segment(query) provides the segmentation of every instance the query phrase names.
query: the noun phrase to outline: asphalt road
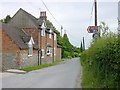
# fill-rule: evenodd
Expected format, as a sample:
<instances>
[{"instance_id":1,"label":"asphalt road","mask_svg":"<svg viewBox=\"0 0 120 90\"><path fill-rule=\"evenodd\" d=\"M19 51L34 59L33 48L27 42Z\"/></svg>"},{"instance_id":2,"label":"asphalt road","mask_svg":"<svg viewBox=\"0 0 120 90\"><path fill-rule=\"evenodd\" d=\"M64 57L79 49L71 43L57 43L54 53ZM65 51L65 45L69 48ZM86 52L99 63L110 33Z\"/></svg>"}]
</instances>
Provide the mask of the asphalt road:
<instances>
[{"instance_id":1,"label":"asphalt road","mask_svg":"<svg viewBox=\"0 0 120 90\"><path fill-rule=\"evenodd\" d=\"M75 58L70 60L65 60L65 61L58 65L53 66L42 69L37 70L29 72L25 74L13 74L7 75L2 77L2 88L77 88L79 87L80 89L80 84L81 80L80 79L82 74L81 71L82 70L81 67L80 63L79 58Z\"/></svg>"}]
</instances>

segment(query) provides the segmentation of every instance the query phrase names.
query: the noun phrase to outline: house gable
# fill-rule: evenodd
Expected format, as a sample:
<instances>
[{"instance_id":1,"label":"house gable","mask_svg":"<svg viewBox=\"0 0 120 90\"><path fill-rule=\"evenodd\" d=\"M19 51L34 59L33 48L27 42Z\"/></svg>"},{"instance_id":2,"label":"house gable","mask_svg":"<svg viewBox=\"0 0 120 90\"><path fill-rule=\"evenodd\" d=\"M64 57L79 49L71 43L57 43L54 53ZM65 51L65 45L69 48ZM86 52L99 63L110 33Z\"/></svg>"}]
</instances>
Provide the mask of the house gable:
<instances>
[{"instance_id":1,"label":"house gable","mask_svg":"<svg viewBox=\"0 0 120 90\"><path fill-rule=\"evenodd\" d=\"M27 27L32 28L38 28L38 25L37 18L36 18L30 14L28 13L24 10L20 8L17 12L12 18L8 24L12 26L18 27L21 28L29 28Z\"/></svg>"}]
</instances>

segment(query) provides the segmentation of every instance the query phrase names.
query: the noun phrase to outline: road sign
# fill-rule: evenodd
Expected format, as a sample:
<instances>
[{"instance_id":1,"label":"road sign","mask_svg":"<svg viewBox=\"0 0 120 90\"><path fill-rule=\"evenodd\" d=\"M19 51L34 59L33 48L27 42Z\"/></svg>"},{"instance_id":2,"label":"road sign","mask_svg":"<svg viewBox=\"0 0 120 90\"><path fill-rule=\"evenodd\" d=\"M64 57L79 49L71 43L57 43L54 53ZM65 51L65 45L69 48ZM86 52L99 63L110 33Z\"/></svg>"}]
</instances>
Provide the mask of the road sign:
<instances>
[{"instance_id":1,"label":"road sign","mask_svg":"<svg viewBox=\"0 0 120 90\"><path fill-rule=\"evenodd\" d=\"M95 33L99 32L99 26L89 26L87 29L88 33Z\"/></svg>"}]
</instances>

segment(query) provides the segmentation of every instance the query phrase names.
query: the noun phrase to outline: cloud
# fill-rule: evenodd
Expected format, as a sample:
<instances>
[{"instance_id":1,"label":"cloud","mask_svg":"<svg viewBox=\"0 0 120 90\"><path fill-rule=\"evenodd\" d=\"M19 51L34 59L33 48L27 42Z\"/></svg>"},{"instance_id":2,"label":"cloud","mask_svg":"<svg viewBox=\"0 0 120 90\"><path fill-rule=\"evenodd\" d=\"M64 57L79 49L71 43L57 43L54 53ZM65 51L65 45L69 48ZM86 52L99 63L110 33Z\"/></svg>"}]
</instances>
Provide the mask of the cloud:
<instances>
[{"instance_id":1,"label":"cloud","mask_svg":"<svg viewBox=\"0 0 120 90\"><path fill-rule=\"evenodd\" d=\"M33 16L38 17L39 17L40 8L42 10L46 10L47 12L47 16L50 21L54 24L56 28L60 31L60 25L61 25L63 25L64 29L67 30L67 33L71 43L76 46L79 46L81 41L84 36L85 38L86 47L89 47L90 43L92 40L92 34L89 34L87 31L87 27L90 25L94 25L94 14L93 12L92 20L90 20L92 7L94 0L43 0L46 4L49 9L53 15L57 20L60 24L57 23L46 9L45 7L40 0L32 1L34 0L13 0L9 2L7 1L9 0L1 0L2 4L2 15L0 18L2 18L9 14L12 16L16 13L19 8L23 8L24 9L28 12L32 14ZM117 28L117 19L118 15L117 11L117 2L120 0L114 0L114 4L112 0L97 0L98 2L98 25L100 21L103 21L107 23L111 29L116 28Z\"/></svg>"}]
</instances>

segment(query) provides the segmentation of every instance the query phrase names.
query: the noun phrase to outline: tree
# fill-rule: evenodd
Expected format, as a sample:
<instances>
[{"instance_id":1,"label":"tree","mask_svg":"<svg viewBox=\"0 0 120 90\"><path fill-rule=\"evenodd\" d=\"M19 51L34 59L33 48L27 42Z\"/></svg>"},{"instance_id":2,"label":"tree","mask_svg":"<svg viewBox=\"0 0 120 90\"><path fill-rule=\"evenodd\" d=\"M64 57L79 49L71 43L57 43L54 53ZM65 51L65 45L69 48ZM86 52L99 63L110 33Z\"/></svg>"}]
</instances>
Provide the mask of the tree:
<instances>
[{"instance_id":1,"label":"tree","mask_svg":"<svg viewBox=\"0 0 120 90\"><path fill-rule=\"evenodd\" d=\"M107 34L111 31L110 30L108 26L105 22L101 22L100 25L100 29L102 32L102 36L106 36L105 37L109 35Z\"/></svg>"},{"instance_id":2,"label":"tree","mask_svg":"<svg viewBox=\"0 0 120 90\"><path fill-rule=\"evenodd\" d=\"M80 47L80 52L83 52L83 48L82 41Z\"/></svg>"},{"instance_id":3,"label":"tree","mask_svg":"<svg viewBox=\"0 0 120 90\"><path fill-rule=\"evenodd\" d=\"M79 55L80 51L80 49L76 47L75 47L71 44L67 35L68 34L64 34L62 38L62 36L60 36L60 32L57 30L56 29L53 25L52 22L51 22L48 20L46 20L46 25L47 23L48 28L50 28L54 31L57 32L57 44L61 45L62 49L62 58L68 58L73 57ZM75 53L75 54L74 55L74 53Z\"/></svg>"},{"instance_id":4,"label":"tree","mask_svg":"<svg viewBox=\"0 0 120 90\"><path fill-rule=\"evenodd\" d=\"M6 18L0 20L0 21L4 23L8 23L11 19L11 16L9 15L7 15Z\"/></svg>"}]
</instances>

